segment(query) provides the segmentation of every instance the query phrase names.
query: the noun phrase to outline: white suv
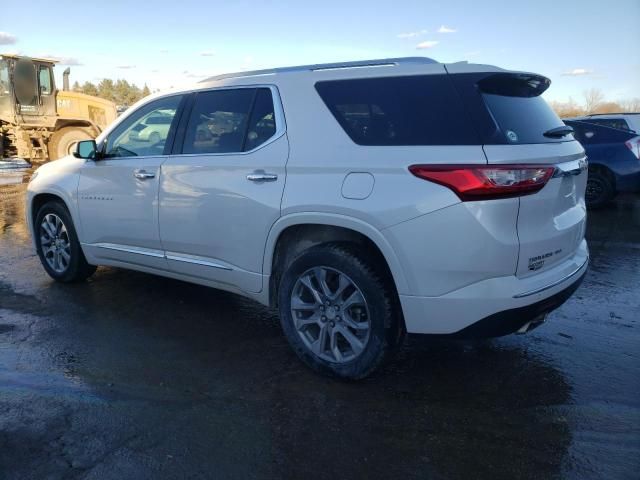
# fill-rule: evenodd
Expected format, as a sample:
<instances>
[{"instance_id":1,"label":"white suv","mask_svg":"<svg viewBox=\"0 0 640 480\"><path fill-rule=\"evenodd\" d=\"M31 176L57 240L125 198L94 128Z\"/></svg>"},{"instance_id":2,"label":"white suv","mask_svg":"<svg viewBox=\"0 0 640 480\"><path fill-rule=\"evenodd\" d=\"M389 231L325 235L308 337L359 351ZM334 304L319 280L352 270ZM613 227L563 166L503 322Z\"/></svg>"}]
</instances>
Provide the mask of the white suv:
<instances>
[{"instance_id":1,"label":"white suv","mask_svg":"<svg viewBox=\"0 0 640 480\"><path fill-rule=\"evenodd\" d=\"M224 75L206 80L194 88L146 97L94 141L79 142L76 155L40 167L28 187L28 219L37 252L48 275L62 282L80 281L93 273L97 264L129 268L228 290L278 308L286 338L301 359L316 370L347 378L363 378L400 346L406 332L457 337L488 337L528 331L575 292L587 268L588 250L584 238L586 215L584 196L587 173L583 149L540 96L550 83L544 76L464 63L443 64L422 57L308 66ZM140 141L135 134L155 114L172 117L170 127L160 139Z\"/></svg>"}]
</instances>

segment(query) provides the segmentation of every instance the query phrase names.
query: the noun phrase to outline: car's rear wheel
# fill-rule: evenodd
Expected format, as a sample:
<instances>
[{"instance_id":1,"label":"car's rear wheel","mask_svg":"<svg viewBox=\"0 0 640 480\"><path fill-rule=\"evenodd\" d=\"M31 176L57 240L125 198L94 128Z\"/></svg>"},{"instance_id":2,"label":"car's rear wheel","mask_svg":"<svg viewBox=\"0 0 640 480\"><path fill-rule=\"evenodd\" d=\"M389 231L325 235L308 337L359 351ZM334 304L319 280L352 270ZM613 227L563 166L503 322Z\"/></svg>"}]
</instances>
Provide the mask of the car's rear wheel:
<instances>
[{"instance_id":1,"label":"car's rear wheel","mask_svg":"<svg viewBox=\"0 0 640 480\"><path fill-rule=\"evenodd\" d=\"M359 379L368 375L392 354L403 339L402 319L395 305L394 293L376 268L347 246L336 244L326 244L310 248L304 252L289 265L282 277L278 294L281 324L287 339L300 359L316 371L348 379Z\"/></svg>"},{"instance_id":2,"label":"car's rear wheel","mask_svg":"<svg viewBox=\"0 0 640 480\"><path fill-rule=\"evenodd\" d=\"M58 281L66 283L84 280L95 272L96 267L88 264L80 246L74 226L69 213L64 205L59 202L53 201L47 203L41 207L37 214L34 226L34 233L36 241L37 252L42 264L49 276Z\"/></svg>"},{"instance_id":3,"label":"car's rear wheel","mask_svg":"<svg viewBox=\"0 0 640 480\"><path fill-rule=\"evenodd\" d=\"M590 170L588 174L587 187L586 185L585 200L588 208L599 208L605 205L613 199L615 195L615 188L611 179L606 173L600 170Z\"/></svg>"}]
</instances>

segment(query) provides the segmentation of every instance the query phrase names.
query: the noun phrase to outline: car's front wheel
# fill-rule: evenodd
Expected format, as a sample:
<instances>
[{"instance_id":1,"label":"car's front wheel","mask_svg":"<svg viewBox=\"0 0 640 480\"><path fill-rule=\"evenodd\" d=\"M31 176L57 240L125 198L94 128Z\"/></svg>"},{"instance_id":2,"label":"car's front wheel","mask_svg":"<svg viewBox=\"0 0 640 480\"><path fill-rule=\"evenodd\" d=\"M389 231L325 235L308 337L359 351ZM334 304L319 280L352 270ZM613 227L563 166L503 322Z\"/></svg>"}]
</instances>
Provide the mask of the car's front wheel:
<instances>
[{"instance_id":1,"label":"car's front wheel","mask_svg":"<svg viewBox=\"0 0 640 480\"><path fill-rule=\"evenodd\" d=\"M327 244L313 247L303 253L290 264L282 277L278 294L281 324L287 339L300 359L316 371L348 379L360 379L370 374L394 352L403 339L402 319L396 304L394 292L377 267L354 250L339 244Z\"/></svg>"},{"instance_id":2,"label":"car's front wheel","mask_svg":"<svg viewBox=\"0 0 640 480\"><path fill-rule=\"evenodd\" d=\"M58 281L66 283L85 280L96 271L96 267L88 264L81 248L70 214L62 203L55 201L47 203L41 207L37 214L34 226L34 233L36 242L37 252L42 264L49 276Z\"/></svg>"}]
</instances>

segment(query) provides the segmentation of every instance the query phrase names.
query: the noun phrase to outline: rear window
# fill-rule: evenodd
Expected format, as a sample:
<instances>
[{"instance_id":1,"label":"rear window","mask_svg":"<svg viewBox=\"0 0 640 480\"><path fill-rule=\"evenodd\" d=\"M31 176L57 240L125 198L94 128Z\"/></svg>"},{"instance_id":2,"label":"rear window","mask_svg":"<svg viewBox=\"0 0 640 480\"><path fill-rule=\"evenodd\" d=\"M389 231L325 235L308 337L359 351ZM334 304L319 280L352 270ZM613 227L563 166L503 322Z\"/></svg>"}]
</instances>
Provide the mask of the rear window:
<instances>
[{"instance_id":1,"label":"rear window","mask_svg":"<svg viewBox=\"0 0 640 480\"><path fill-rule=\"evenodd\" d=\"M452 78L470 113L479 132L483 144L532 144L570 141L574 138L570 135L558 138L546 137L544 133L556 127L562 127L563 123L541 96L551 83L544 77L531 74L495 73L475 73L473 74L453 74Z\"/></svg>"},{"instance_id":2,"label":"rear window","mask_svg":"<svg viewBox=\"0 0 640 480\"><path fill-rule=\"evenodd\" d=\"M479 139L458 95L447 75L424 75L418 76L371 78L317 82L315 86L320 96L343 129L356 144L376 146L420 145L462 145L479 144Z\"/></svg>"}]
</instances>

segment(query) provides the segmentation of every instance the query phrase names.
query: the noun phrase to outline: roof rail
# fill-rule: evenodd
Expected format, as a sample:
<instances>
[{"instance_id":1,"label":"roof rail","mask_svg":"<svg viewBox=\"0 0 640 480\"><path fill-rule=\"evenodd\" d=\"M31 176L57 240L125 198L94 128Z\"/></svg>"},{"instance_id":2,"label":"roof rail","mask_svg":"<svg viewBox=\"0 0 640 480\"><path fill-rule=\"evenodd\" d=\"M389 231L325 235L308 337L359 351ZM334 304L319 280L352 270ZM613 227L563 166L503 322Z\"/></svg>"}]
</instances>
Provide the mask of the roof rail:
<instances>
[{"instance_id":1,"label":"roof rail","mask_svg":"<svg viewBox=\"0 0 640 480\"><path fill-rule=\"evenodd\" d=\"M320 64L286 67L223 74L206 78L198 83L203 83L231 78L267 75L295 72L356 68L383 66L392 66L408 64L434 64L439 62L427 57L401 57L399 58L394 58L354 61Z\"/></svg>"},{"instance_id":2,"label":"roof rail","mask_svg":"<svg viewBox=\"0 0 640 480\"><path fill-rule=\"evenodd\" d=\"M585 116L589 117L598 116L617 115L639 115L640 113L640 112L612 112L608 113L602 113L588 114Z\"/></svg>"}]
</instances>

